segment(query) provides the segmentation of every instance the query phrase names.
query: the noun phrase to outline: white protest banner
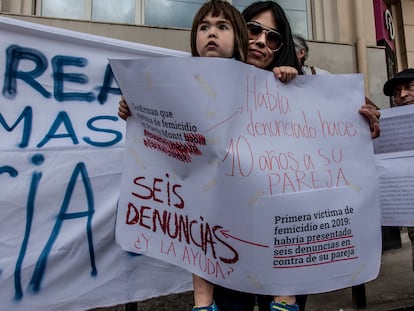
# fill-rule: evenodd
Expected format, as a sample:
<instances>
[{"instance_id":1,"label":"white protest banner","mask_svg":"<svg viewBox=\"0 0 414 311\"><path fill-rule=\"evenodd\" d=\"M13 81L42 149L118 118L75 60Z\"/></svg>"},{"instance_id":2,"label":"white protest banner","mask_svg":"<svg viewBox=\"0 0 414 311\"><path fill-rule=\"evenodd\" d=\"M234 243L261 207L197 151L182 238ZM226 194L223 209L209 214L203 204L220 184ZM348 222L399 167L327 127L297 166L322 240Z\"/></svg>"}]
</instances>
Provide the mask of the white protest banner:
<instances>
[{"instance_id":1,"label":"white protest banner","mask_svg":"<svg viewBox=\"0 0 414 311\"><path fill-rule=\"evenodd\" d=\"M413 167L414 159L414 105L409 105L381 110L381 136L374 141L374 148L380 183L380 192L381 224L384 226L414 226L414 171Z\"/></svg>"},{"instance_id":2,"label":"white protest banner","mask_svg":"<svg viewBox=\"0 0 414 311\"><path fill-rule=\"evenodd\" d=\"M272 73L229 59L203 58L182 59L166 57L147 61L110 59L110 64L134 116L127 123L127 142L120 201L117 214L116 239L125 250L145 254L180 266L217 284L243 291L265 294L294 294L323 292L359 284L376 278L379 270L381 251L380 215L378 205L377 182L372 143L367 122L357 111L364 101L361 75L339 75L299 77L286 84L279 82Z\"/></svg>"},{"instance_id":3,"label":"white protest banner","mask_svg":"<svg viewBox=\"0 0 414 311\"><path fill-rule=\"evenodd\" d=\"M125 122L117 117L120 92L108 64L108 57L131 58L147 58L163 56L186 56L184 53L78 33L0 17L0 67L2 92L0 102L0 278L0 298L2 310L81 310L124 303L191 289L191 275L180 268L155 259L125 252L115 242L115 218L121 178L121 168L124 149Z\"/></svg>"}]
</instances>

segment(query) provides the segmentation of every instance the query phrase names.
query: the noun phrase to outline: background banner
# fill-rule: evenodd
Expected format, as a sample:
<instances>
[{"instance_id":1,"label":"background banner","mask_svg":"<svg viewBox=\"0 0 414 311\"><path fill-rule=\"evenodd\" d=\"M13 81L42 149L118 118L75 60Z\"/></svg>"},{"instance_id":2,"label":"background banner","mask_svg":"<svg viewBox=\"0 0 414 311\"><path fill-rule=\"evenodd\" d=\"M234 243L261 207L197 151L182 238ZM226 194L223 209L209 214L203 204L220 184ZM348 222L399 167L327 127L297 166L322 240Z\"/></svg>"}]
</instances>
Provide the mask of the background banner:
<instances>
[{"instance_id":1,"label":"background banner","mask_svg":"<svg viewBox=\"0 0 414 311\"><path fill-rule=\"evenodd\" d=\"M414 105L407 105L405 106L395 107L381 110L381 135L378 139L374 140L374 149L379 177L380 191L381 224L384 226L405 226L410 227L414 226L414 173L413 169L414 151L414 135L413 131L414 111Z\"/></svg>"},{"instance_id":2,"label":"background banner","mask_svg":"<svg viewBox=\"0 0 414 311\"><path fill-rule=\"evenodd\" d=\"M52 28L0 17L0 70L1 74L0 123L0 296L1 310L80 310L142 300L147 298L192 289L191 275L180 268L155 259L126 252L115 243L114 233L117 203L119 197L124 140L125 122L117 117L120 92L108 64L108 58L150 58L164 56L188 56L185 53Z\"/></svg>"}]
</instances>

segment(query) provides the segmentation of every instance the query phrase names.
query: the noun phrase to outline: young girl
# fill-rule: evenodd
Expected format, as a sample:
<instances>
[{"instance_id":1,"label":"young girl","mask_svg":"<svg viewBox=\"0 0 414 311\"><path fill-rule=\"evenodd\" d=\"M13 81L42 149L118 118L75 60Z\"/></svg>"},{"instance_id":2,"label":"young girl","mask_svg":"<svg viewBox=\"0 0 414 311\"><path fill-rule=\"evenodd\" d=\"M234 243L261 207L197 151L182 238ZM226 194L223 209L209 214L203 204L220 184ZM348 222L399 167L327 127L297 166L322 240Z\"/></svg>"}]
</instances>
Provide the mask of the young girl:
<instances>
[{"instance_id":1,"label":"young girl","mask_svg":"<svg viewBox=\"0 0 414 311\"><path fill-rule=\"evenodd\" d=\"M243 17L239 11L226 1L211 1L204 4L199 10L194 17L191 31L191 52L193 56L234 58L238 60L245 61L247 56L248 42L248 36ZM213 301L213 297L214 285L198 276L193 274L194 301L195 305L192 311L214 311L219 310Z\"/></svg>"},{"instance_id":2,"label":"young girl","mask_svg":"<svg viewBox=\"0 0 414 311\"><path fill-rule=\"evenodd\" d=\"M220 0L211 0L203 5L198 11L194 17L191 31L191 56L233 58L245 62L247 57L248 47L248 34L244 20L240 12L228 2ZM194 301L195 305L192 310L195 311L219 311L213 300L214 284L211 283L198 276L193 274ZM118 115L125 120L131 113L123 97L120 99Z\"/></svg>"},{"instance_id":3,"label":"young girl","mask_svg":"<svg viewBox=\"0 0 414 311\"><path fill-rule=\"evenodd\" d=\"M212 57L233 58L241 61L246 62L248 50L248 34L244 20L240 12L228 2L223 0L210 0L203 5L198 11L194 17L190 35L191 51L192 56L201 57ZM123 97L122 96L119 105L118 115L125 120L131 115L130 111Z\"/></svg>"}]
</instances>

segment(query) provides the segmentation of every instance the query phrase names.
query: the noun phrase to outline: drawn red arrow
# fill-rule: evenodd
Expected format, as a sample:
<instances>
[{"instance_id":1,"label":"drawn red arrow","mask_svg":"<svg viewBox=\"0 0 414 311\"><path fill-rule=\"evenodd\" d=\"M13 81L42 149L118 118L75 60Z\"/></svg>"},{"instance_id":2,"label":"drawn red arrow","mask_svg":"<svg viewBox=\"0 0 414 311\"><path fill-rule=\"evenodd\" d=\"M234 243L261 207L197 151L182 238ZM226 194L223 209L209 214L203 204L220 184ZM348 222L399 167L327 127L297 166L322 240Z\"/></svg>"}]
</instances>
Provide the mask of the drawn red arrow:
<instances>
[{"instance_id":1,"label":"drawn red arrow","mask_svg":"<svg viewBox=\"0 0 414 311\"><path fill-rule=\"evenodd\" d=\"M258 244L253 242L247 241L234 236L230 234L229 235L229 231L224 229L221 229L220 232L223 236L227 238L231 238L247 244L250 244L256 246L265 248L269 248L269 246L267 245Z\"/></svg>"},{"instance_id":2,"label":"drawn red arrow","mask_svg":"<svg viewBox=\"0 0 414 311\"><path fill-rule=\"evenodd\" d=\"M214 125L205 131L206 132L208 132L230 120L236 116L237 115L242 113L243 112L243 108L241 107L239 108L238 108L236 112L231 115L231 116L220 122Z\"/></svg>"}]
</instances>

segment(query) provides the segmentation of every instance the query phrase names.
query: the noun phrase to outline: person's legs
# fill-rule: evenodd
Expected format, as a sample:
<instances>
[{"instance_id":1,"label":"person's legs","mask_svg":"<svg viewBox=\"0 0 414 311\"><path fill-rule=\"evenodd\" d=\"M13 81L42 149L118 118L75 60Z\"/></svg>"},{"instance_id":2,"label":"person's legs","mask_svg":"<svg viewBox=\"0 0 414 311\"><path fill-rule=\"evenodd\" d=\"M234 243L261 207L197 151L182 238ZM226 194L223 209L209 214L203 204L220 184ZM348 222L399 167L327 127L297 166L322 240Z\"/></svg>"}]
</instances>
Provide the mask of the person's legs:
<instances>
[{"instance_id":1,"label":"person's legs","mask_svg":"<svg viewBox=\"0 0 414 311\"><path fill-rule=\"evenodd\" d=\"M268 311L270 306L270 310L285 311L291 311L289 310L299 311L299 307L296 303L296 299L295 296L274 296L262 295L258 295L257 298L258 303L259 311Z\"/></svg>"},{"instance_id":2,"label":"person's legs","mask_svg":"<svg viewBox=\"0 0 414 311\"><path fill-rule=\"evenodd\" d=\"M218 308L222 311L253 311L255 303L255 295L226 288L216 285L214 288L214 300Z\"/></svg>"},{"instance_id":3,"label":"person's legs","mask_svg":"<svg viewBox=\"0 0 414 311\"><path fill-rule=\"evenodd\" d=\"M281 311L299 311L299 307L296 302L296 296L274 296L272 301L270 305L270 310Z\"/></svg>"},{"instance_id":4,"label":"person's legs","mask_svg":"<svg viewBox=\"0 0 414 311\"><path fill-rule=\"evenodd\" d=\"M257 295L257 297L258 307L259 311L267 311L269 310L269 306L270 304L273 300L273 296L263 295Z\"/></svg>"},{"instance_id":5,"label":"person's legs","mask_svg":"<svg viewBox=\"0 0 414 311\"><path fill-rule=\"evenodd\" d=\"M305 307L308 295L297 295L296 297L296 301L299 306L300 311L305 311Z\"/></svg>"},{"instance_id":6,"label":"person's legs","mask_svg":"<svg viewBox=\"0 0 414 311\"><path fill-rule=\"evenodd\" d=\"M414 227L407 227L407 230L408 236L411 242L412 248L412 268L414 272Z\"/></svg>"},{"instance_id":7,"label":"person's legs","mask_svg":"<svg viewBox=\"0 0 414 311\"><path fill-rule=\"evenodd\" d=\"M213 299L214 285L206 280L194 274L193 275L193 279L194 301L195 306L192 311L218 311L214 303Z\"/></svg>"}]
</instances>

